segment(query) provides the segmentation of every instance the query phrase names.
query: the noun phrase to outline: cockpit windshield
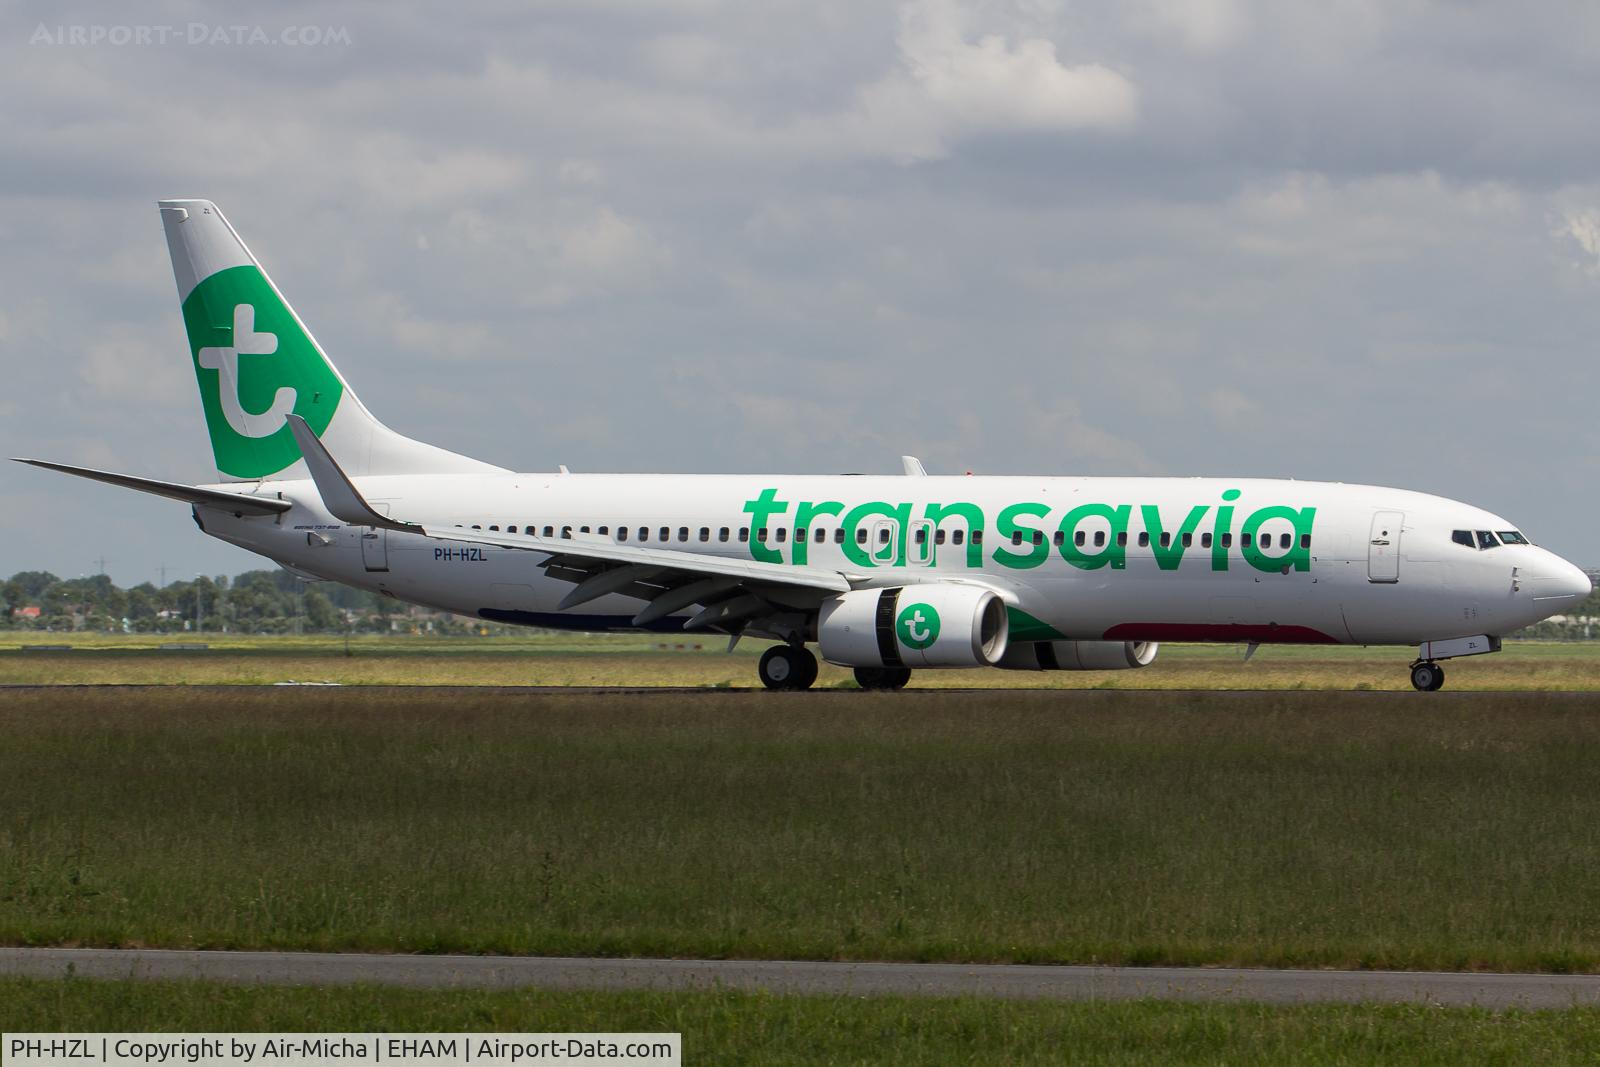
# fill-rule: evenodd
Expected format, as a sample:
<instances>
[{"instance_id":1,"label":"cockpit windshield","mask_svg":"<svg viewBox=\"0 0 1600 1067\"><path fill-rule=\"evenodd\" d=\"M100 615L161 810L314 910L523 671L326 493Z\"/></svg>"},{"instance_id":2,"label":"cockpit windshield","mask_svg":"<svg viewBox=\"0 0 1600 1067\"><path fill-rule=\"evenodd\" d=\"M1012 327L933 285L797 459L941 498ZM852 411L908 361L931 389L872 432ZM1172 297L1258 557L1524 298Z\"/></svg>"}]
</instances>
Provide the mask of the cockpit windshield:
<instances>
[{"instance_id":1,"label":"cockpit windshield","mask_svg":"<svg viewBox=\"0 0 1600 1067\"><path fill-rule=\"evenodd\" d=\"M1527 545L1532 543L1518 531L1454 530L1451 536L1453 543L1469 548L1480 550L1486 550L1505 545Z\"/></svg>"}]
</instances>

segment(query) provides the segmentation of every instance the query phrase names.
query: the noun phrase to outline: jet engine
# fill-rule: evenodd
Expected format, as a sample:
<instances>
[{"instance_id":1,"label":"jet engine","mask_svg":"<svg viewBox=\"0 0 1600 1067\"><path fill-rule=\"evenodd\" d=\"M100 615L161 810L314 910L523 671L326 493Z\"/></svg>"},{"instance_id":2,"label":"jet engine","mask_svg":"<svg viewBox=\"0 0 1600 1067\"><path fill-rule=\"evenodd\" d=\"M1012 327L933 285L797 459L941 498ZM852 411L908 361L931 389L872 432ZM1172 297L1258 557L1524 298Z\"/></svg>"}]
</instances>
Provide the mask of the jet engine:
<instances>
[{"instance_id":1,"label":"jet engine","mask_svg":"<svg viewBox=\"0 0 1600 1067\"><path fill-rule=\"evenodd\" d=\"M954 668L999 665L1006 652L1010 624L1003 600L991 590L975 585L942 583L853 591L830 598L821 605L818 623L818 641L822 657L834 664L855 667Z\"/></svg>"},{"instance_id":2,"label":"jet engine","mask_svg":"<svg viewBox=\"0 0 1600 1067\"><path fill-rule=\"evenodd\" d=\"M1115 670L1146 667L1155 660L1159 645L1153 641L1047 641L1011 643L998 667L1013 670Z\"/></svg>"}]
</instances>

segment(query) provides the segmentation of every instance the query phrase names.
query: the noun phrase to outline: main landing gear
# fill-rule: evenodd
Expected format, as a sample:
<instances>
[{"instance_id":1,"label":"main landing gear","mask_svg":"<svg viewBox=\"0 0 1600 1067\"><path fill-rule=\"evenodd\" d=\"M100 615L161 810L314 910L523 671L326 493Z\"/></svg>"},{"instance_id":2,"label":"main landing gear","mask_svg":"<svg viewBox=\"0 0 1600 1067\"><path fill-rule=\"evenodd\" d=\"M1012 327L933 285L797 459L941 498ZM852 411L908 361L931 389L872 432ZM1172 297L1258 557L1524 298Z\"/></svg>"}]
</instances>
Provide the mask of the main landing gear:
<instances>
[{"instance_id":1,"label":"main landing gear","mask_svg":"<svg viewBox=\"0 0 1600 1067\"><path fill-rule=\"evenodd\" d=\"M1423 661L1413 664L1411 671L1411 682L1416 690L1430 692L1439 690L1444 686L1445 676L1442 666L1433 662Z\"/></svg>"},{"instance_id":2,"label":"main landing gear","mask_svg":"<svg viewBox=\"0 0 1600 1067\"><path fill-rule=\"evenodd\" d=\"M778 645L770 648L761 656L758 667L760 679L766 688L774 690L806 690L813 685L818 675L818 663L815 655L803 646Z\"/></svg>"},{"instance_id":3,"label":"main landing gear","mask_svg":"<svg viewBox=\"0 0 1600 1067\"><path fill-rule=\"evenodd\" d=\"M898 690L903 688L910 682L912 670L905 668L871 667L858 667L853 670L856 681L863 690Z\"/></svg>"}]
</instances>

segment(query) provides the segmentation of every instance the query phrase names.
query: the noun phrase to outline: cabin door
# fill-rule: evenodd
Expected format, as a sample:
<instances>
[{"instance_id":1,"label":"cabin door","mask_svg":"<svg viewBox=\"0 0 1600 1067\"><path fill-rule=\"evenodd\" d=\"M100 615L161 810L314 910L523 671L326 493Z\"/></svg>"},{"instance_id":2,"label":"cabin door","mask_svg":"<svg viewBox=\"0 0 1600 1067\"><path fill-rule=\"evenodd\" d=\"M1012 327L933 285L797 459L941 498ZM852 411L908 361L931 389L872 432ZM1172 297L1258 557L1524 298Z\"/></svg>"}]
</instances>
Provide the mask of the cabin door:
<instances>
[{"instance_id":1,"label":"cabin door","mask_svg":"<svg viewBox=\"0 0 1600 1067\"><path fill-rule=\"evenodd\" d=\"M1392 511L1380 511L1375 514L1371 525L1368 551L1369 559L1369 581L1375 583L1398 583L1399 559L1403 513Z\"/></svg>"}]
</instances>

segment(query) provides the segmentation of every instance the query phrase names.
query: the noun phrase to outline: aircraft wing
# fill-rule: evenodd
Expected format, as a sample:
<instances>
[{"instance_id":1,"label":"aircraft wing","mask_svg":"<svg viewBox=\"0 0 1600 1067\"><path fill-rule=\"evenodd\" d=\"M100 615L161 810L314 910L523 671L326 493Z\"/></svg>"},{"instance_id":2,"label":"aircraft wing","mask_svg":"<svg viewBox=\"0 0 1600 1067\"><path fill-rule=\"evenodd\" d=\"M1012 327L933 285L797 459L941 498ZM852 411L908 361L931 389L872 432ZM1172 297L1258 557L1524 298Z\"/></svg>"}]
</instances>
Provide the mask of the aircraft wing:
<instances>
[{"instance_id":1,"label":"aircraft wing","mask_svg":"<svg viewBox=\"0 0 1600 1067\"><path fill-rule=\"evenodd\" d=\"M621 543L606 537L580 534L559 538L413 523L380 514L370 506L302 418L290 414L287 419L323 501L334 516L348 523L417 534L436 540L531 552L543 557L537 563L548 576L574 583L574 588L558 606L565 611L607 595L619 594L644 601L632 624L642 626L699 604L701 608L685 628L715 628L736 633L751 621L813 610L830 594L850 591L854 583L843 572L817 567L798 567Z\"/></svg>"},{"instance_id":2,"label":"aircraft wing","mask_svg":"<svg viewBox=\"0 0 1600 1067\"><path fill-rule=\"evenodd\" d=\"M238 515L271 515L287 511L293 506L291 502L280 498L255 496L164 481L35 459L15 458L14 461L194 504L220 508Z\"/></svg>"}]
</instances>

